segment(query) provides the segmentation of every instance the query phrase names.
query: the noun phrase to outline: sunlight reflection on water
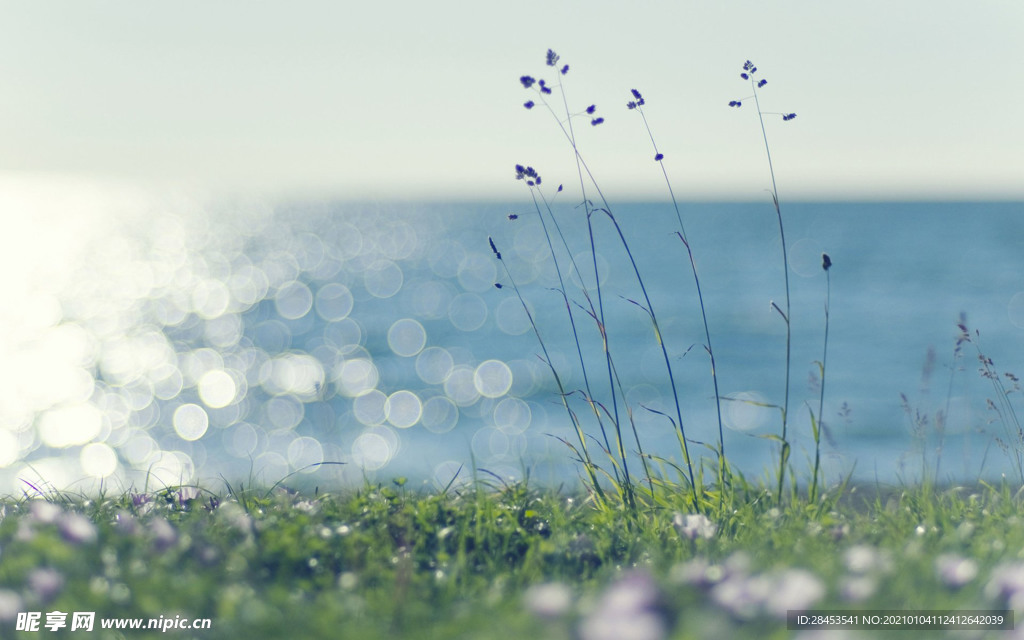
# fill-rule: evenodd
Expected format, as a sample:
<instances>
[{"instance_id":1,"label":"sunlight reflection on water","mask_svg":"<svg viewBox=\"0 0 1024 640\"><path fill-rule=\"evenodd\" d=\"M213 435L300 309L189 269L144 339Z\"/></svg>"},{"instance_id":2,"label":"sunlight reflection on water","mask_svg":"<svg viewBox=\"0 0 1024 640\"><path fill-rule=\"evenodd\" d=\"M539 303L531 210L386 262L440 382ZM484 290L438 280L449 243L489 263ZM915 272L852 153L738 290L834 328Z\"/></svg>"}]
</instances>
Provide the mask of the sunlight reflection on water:
<instances>
[{"instance_id":1,"label":"sunlight reflection on water","mask_svg":"<svg viewBox=\"0 0 1024 640\"><path fill-rule=\"evenodd\" d=\"M450 433L460 426L488 434L487 458L498 463L509 456L488 408L486 420L463 412L484 399L504 397L513 385L513 372L502 360L479 358L465 345L452 352L436 336L479 331L491 315L484 293L492 289L497 270L490 255L466 247L458 234L443 235L435 221L368 206L338 211L295 211L275 214L259 202L212 206L113 186L68 182L55 199L51 183L10 180L3 183L3 206L25 222L10 234L4 267L9 301L3 343L4 368L0 386L0 466L6 490L21 492L24 479L36 485L87 490L101 481L121 487L189 483L200 477L263 474L269 482L325 460L349 464L320 470L318 478L344 482L386 467L402 450L402 432L419 429L425 435ZM508 407L499 415L521 433L530 421ZM501 313L510 333L524 332L514 308Z\"/></svg>"}]
</instances>

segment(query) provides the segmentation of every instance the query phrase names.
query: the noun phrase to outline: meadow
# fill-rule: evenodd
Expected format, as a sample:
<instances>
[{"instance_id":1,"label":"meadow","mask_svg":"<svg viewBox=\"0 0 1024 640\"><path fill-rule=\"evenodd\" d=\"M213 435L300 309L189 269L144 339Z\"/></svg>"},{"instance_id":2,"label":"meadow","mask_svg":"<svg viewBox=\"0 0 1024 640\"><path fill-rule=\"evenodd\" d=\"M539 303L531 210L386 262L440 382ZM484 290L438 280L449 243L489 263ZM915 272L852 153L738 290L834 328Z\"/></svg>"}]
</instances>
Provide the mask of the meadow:
<instances>
[{"instance_id":1,"label":"meadow","mask_svg":"<svg viewBox=\"0 0 1024 640\"><path fill-rule=\"evenodd\" d=\"M760 95L768 83L752 61L738 69L742 94L722 106L756 114L756 133L763 141L771 188L766 210L777 230L782 294L769 308L781 328L780 397L761 401L720 390L716 337L695 249L639 90L631 89L623 102L640 120L676 223L670 231L684 276L673 279L693 305L665 306L636 260L643 241L625 232L577 142L578 127L600 127L605 120L595 105L570 108L563 83L570 67L550 49L545 56L547 79L521 76L529 116L549 116L568 146L578 186L576 237L567 235L553 202L572 186L545 183L542 172L527 163L516 165L513 176L529 190L529 206L502 224L530 216L540 221L550 288L538 292L504 248L499 232L486 240L498 275L494 288L520 306L548 385L565 430L555 438L578 481L554 487L532 482L525 457L523 478L513 481L471 460L440 485L379 476L346 488L318 487L313 474L292 490L290 474L274 484L250 479L78 492L27 480L22 495L6 497L0 510L0 622L4 634L112 638L180 637L185 638L560 638L638 640L722 637L916 637L944 632L953 637L1006 637L1014 611L1024 607L1024 527L1021 519L1024 436L1014 409L1017 378L998 370L980 348L980 335L961 320L953 357L977 359L1001 433L993 440L1019 474L961 485L942 481L938 462L923 453L919 479L902 484L852 482L852 473L829 473L826 452L833 267L827 252L819 260L824 296L804 314L821 314L814 350L811 400L793 401L794 351L805 336L794 329L784 202L780 201L765 118L791 123L796 113L762 111ZM758 479L734 463L723 415L729 405L750 405L773 415L772 432L757 435L773 462ZM636 400L625 377L635 349L619 340L643 329L666 397L658 404ZM805 611L853 615L900 612L918 616L915 622L838 630L792 628L787 617ZM689 418L694 397L678 382L681 356L706 362L710 424L695 425ZM598 263L598 245L621 252L629 275L627 289L609 290ZM932 439L947 426L948 413L925 414L903 399L911 428ZM669 319L692 313L699 333L688 350L669 343ZM676 450L653 445L645 426L652 417L670 428ZM626 304L640 317L619 328L606 308ZM74 611L95 613L94 631L71 630ZM568 359L548 353L553 333L570 346ZM161 630L100 627L155 619ZM939 613L968 617L954 629ZM793 456L796 441L811 445L805 457ZM310 467L352 464L324 461Z\"/></svg>"}]
</instances>

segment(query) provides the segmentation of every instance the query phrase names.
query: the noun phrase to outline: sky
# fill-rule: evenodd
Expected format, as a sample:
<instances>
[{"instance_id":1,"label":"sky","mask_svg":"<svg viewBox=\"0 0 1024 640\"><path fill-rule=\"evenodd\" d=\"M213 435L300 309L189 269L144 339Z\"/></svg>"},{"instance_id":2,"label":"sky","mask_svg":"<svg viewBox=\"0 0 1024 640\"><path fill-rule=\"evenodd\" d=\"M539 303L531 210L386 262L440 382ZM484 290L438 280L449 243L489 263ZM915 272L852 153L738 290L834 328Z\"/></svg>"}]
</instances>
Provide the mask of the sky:
<instances>
[{"instance_id":1,"label":"sky","mask_svg":"<svg viewBox=\"0 0 1024 640\"><path fill-rule=\"evenodd\" d=\"M644 92L647 116L677 194L687 199L762 199L769 182L763 141L752 101L734 110L726 105L751 93L739 74L744 60L753 59L768 84L759 94L764 111L798 113L791 123L770 115L765 123L781 197L801 199L1024 199L1024 90L1019 71L1024 55L1024 4L1018 0L862 0L855 2L732 0L467 2L454 0L373 2L224 0L98 0L93 2L0 0L0 183L88 180L202 190L216 194L318 196L346 199L506 199L524 196L512 173L515 163L535 165L549 184L574 181L572 154L550 113L521 107L532 95L517 80L523 74L552 78L543 56L552 47L570 67L564 85L573 111L595 104L605 123L596 128L579 119L579 146L603 188L621 198L664 198L664 183L639 116L624 107L633 87Z\"/></svg>"}]
</instances>

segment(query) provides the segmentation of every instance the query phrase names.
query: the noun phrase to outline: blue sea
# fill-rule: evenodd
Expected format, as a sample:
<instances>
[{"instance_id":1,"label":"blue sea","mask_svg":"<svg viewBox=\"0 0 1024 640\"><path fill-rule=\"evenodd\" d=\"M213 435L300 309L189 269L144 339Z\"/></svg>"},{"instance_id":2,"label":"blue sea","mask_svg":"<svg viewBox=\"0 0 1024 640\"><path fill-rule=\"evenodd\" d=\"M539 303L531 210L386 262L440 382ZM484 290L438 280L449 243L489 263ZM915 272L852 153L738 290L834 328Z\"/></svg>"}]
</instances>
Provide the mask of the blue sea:
<instances>
[{"instance_id":1,"label":"blue sea","mask_svg":"<svg viewBox=\"0 0 1024 640\"><path fill-rule=\"evenodd\" d=\"M551 369L556 371L594 459L608 468L604 434L585 398L587 389L603 413L608 442L616 413L635 470L638 444L649 454L679 463L678 414L693 456L711 460L720 433L711 368L694 279L673 207L663 203L622 204L609 216L558 203L544 225L531 203L380 204L319 202L267 205L235 203L111 218L83 240L44 297L28 295L8 314L33 319L7 339L7 392L0 403L0 480L11 493L33 486L137 488L227 480L327 487L406 477L411 484L442 487L476 477L573 486L582 472L566 442L580 446ZM781 207L789 262L791 355L788 431L795 475L806 482L814 452L812 420L822 420L824 468L828 481L917 482L924 476L952 483L1019 475L1016 412L1024 412L1012 373L1024 373L1024 204L980 202L799 203ZM683 203L680 210L703 292L720 394L726 456L750 478L771 476L786 387L786 288L779 223L771 203ZM602 315L616 378L611 386L598 318ZM656 317L679 403L678 413L652 317ZM831 270L822 269L822 252L831 256Z\"/></svg>"}]
</instances>

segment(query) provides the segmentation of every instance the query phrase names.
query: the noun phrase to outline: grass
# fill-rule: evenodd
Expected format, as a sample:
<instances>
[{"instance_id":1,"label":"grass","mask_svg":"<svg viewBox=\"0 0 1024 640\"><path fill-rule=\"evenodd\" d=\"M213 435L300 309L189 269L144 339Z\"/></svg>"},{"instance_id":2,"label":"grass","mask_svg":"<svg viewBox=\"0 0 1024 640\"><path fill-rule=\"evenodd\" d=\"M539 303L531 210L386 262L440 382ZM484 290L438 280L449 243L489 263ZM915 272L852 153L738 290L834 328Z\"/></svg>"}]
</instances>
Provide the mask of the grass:
<instances>
[{"instance_id":1,"label":"grass","mask_svg":"<svg viewBox=\"0 0 1024 640\"><path fill-rule=\"evenodd\" d=\"M706 520L689 512L688 497L677 492L664 496L665 507L630 516L623 510L598 509L587 495L514 485L431 492L410 490L399 482L333 494L301 495L281 489L258 491L238 488L221 494L189 488L89 498L56 493L4 501L0 532L0 620L5 638L16 624L11 612L95 611L98 618L208 618L210 630L171 629L162 637L201 638L359 637L364 638L624 638L787 637L786 609L995 609L1024 603L1024 568L1017 555L1024 544L1020 497L1007 485L942 490L906 488L834 491L817 501L797 500L779 507L765 488L737 486L738 499ZM94 638L157 638L157 631L95 632ZM611 636L600 630L631 628L631 633Z\"/></svg>"},{"instance_id":2,"label":"grass","mask_svg":"<svg viewBox=\"0 0 1024 640\"><path fill-rule=\"evenodd\" d=\"M578 111L570 109L564 77L570 72L557 53L548 49L545 62L557 81L553 83L524 74L519 82L536 96L522 106L548 112L571 150L579 184L580 199L573 214L585 216L587 236L583 241L593 259L592 285L587 282L574 258L570 262L579 287L569 290L552 236L553 228L568 256L575 254L560 228L544 188L540 172L530 165L516 165L516 178L528 186L536 215L540 218L559 283L558 291L568 311L569 328L575 343L585 388L577 390L564 388L562 375L555 368L543 335L547 328L538 326L518 285L493 238L489 238L490 247L523 306L577 436L577 442L568 445L574 457L584 466L587 486L602 507L610 506L603 495L618 496L632 513L658 503L655 484L689 493L692 512L701 513L715 506L722 509L733 482L738 480L727 459L721 407L723 397L719 389L710 325L691 242L686 233L681 209L644 108L647 103L640 92L633 88L626 108L639 113L667 187L678 228L674 233L679 237L693 278L704 331L704 350L709 358L718 428L713 479L706 483L704 459L695 459L690 444L700 444L686 435L682 395L661 323L628 239L613 212L613 207L586 161L574 122L583 119L596 128L605 122L594 104ZM615 361L635 355L613 346L605 314L606 286L601 285L594 235L604 232L619 245L635 276L635 289L619 295L643 312L650 324L652 338L660 351L665 367L664 388L672 400L673 412L630 406ZM775 503L783 504L791 449L788 430L793 338L788 256L781 208L764 116L777 114L784 121L794 120L796 114L763 112L758 93L768 82L756 76L758 69L748 60L744 64L740 79L750 83L768 163L771 197L779 228L785 288L784 308L772 301L769 306L781 316L786 326L784 393L779 409L781 420L779 434L766 437L780 447L775 475ZM677 431L681 459L646 452L634 418L635 410L649 410L669 420ZM592 344L599 339L608 383L607 392L596 397L581 344ZM820 471L820 434L824 426L822 411L827 337L820 368L821 400L817 417L811 409L811 427L816 443L812 494L817 494ZM597 423L590 431L569 399L581 395ZM588 437L602 447L608 463L602 466L588 448ZM592 320L593 330L575 320L574 305ZM640 460L642 476L630 471L630 462ZM664 469L675 470L678 480L667 480ZM729 107L742 107L742 99L729 101ZM789 492L796 492L797 482L793 476ZM606 221L610 226L597 226L595 218ZM564 186L559 183L556 194L561 194Z\"/></svg>"}]
</instances>

